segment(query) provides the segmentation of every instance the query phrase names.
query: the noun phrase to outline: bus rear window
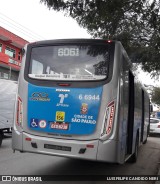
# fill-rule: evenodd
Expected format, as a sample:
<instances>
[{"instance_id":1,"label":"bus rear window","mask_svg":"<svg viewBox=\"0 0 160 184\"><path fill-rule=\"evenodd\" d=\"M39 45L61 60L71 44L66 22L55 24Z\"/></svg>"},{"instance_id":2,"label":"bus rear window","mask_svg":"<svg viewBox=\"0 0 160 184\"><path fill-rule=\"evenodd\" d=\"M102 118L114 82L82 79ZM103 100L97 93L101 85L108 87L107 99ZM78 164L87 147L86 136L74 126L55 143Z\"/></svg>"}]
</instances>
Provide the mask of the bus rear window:
<instances>
[{"instance_id":1,"label":"bus rear window","mask_svg":"<svg viewBox=\"0 0 160 184\"><path fill-rule=\"evenodd\" d=\"M102 80L106 78L108 74L109 58L108 48L107 45L65 45L61 46L50 46L36 47L32 48L31 55L29 73L29 77L31 78L45 80L62 80L74 81L82 80L80 81L91 80Z\"/></svg>"}]
</instances>

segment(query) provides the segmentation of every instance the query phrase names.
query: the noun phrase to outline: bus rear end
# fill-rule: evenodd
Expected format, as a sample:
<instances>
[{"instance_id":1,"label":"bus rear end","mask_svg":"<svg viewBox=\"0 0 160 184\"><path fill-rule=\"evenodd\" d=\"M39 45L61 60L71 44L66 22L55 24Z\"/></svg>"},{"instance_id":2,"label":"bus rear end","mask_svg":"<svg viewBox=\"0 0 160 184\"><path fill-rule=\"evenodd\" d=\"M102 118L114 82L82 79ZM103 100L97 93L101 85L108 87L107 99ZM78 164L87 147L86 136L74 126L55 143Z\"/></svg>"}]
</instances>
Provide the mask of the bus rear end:
<instances>
[{"instance_id":1,"label":"bus rear end","mask_svg":"<svg viewBox=\"0 0 160 184\"><path fill-rule=\"evenodd\" d=\"M117 90L117 82L112 80L113 68L114 42L110 43L102 40L53 40L33 43L26 46L19 79L19 84L13 132L13 139L12 144L13 150L18 150L22 152L28 152L68 157L111 162L117 162L116 153L117 147L116 134L113 130L113 125L115 117L115 113L117 93L113 89Z\"/></svg>"}]
</instances>

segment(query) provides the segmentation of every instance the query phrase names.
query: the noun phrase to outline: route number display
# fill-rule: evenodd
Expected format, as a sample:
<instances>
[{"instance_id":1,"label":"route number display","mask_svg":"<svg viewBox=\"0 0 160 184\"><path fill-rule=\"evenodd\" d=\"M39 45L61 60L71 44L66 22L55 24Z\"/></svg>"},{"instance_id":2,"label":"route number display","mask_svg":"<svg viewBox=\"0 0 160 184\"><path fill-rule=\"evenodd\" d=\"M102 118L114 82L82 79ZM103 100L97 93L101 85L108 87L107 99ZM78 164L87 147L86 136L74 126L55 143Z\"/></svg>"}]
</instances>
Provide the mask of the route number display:
<instances>
[{"instance_id":1,"label":"route number display","mask_svg":"<svg viewBox=\"0 0 160 184\"><path fill-rule=\"evenodd\" d=\"M79 49L77 48L59 48L58 51L58 56L62 57L65 56L79 56Z\"/></svg>"}]
</instances>

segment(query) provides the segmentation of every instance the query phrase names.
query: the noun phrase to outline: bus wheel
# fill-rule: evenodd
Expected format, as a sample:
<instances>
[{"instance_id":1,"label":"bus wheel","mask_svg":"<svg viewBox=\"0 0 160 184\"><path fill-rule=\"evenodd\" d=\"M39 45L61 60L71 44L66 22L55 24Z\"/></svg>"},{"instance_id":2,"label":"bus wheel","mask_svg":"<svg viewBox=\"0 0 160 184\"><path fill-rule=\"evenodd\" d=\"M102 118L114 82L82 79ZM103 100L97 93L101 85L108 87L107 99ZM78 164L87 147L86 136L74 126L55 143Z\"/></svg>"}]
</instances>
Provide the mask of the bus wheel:
<instances>
[{"instance_id":1,"label":"bus wheel","mask_svg":"<svg viewBox=\"0 0 160 184\"><path fill-rule=\"evenodd\" d=\"M0 146L1 146L3 138L3 134L0 130Z\"/></svg>"},{"instance_id":2,"label":"bus wheel","mask_svg":"<svg viewBox=\"0 0 160 184\"><path fill-rule=\"evenodd\" d=\"M134 153L129 160L129 162L134 163L137 161L138 155L139 142L139 138L137 134L136 138L135 147L135 152Z\"/></svg>"}]
</instances>

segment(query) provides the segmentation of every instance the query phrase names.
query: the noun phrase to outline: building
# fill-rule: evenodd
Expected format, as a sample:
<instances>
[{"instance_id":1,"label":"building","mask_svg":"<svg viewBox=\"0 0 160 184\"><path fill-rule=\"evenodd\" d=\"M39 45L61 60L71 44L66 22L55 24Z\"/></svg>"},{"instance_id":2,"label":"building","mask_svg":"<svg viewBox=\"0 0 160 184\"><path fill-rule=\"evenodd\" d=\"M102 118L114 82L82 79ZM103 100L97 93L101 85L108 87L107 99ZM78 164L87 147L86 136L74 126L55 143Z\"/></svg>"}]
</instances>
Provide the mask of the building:
<instances>
[{"instance_id":1,"label":"building","mask_svg":"<svg viewBox=\"0 0 160 184\"><path fill-rule=\"evenodd\" d=\"M20 69L22 56L21 54L21 50L24 46L25 44L29 43L29 42L11 32L7 30L2 27L0 27L0 78L12 80L18 80L18 77Z\"/></svg>"}]
</instances>

